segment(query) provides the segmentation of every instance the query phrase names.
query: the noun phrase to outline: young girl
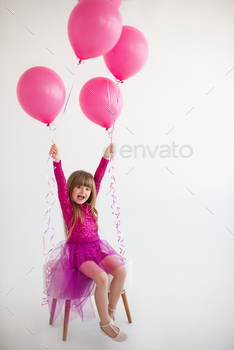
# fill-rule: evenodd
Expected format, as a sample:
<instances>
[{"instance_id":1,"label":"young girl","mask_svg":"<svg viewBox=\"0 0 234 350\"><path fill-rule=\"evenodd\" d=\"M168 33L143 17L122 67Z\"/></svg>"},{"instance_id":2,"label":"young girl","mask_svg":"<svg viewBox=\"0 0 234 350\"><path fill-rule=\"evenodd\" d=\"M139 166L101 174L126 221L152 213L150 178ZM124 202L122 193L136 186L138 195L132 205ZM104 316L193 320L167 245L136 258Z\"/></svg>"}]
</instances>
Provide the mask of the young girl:
<instances>
[{"instance_id":1,"label":"young girl","mask_svg":"<svg viewBox=\"0 0 234 350\"><path fill-rule=\"evenodd\" d=\"M65 300L69 300L70 312L70 320L80 316L83 322L95 317L94 311L91 299L95 288L95 300L100 320L100 328L103 333L119 343L127 339L128 335L114 325L116 307L120 296L123 289L126 276L126 270L124 266L124 260L105 240L101 240L98 234L98 213L95 207L96 197L110 157L114 152L113 143L107 147L94 176L82 170L73 172L66 183L57 146L54 144L51 148L49 153L53 159L54 171L58 189L58 195L64 219L67 236L67 240L60 242L57 246L53 248L48 264L50 268L50 273L46 272L46 276L48 283L47 293L52 295L58 300L55 308L51 297L48 297L49 301L49 306L52 322L60 315ZM110 285L109 302L108 306L108 273L114 277Z\"/></svg>"}]
</instances>

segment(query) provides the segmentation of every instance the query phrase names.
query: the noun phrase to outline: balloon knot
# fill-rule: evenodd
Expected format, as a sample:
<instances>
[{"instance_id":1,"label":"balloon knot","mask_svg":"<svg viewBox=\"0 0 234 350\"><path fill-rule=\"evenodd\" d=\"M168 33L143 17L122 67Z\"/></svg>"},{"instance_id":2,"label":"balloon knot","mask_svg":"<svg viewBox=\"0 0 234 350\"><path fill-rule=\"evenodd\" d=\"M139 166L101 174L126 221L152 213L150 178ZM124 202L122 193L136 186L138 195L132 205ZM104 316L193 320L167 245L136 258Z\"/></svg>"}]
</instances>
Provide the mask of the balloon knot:
<instances>
[{"instance_id":1,"label":"balloon knot","mask_svg":"<svg viewBox=\"0 0 234 350\"><path fill-rule=\"evenodd\" d=\"M48 123L47 126L48 128L50 125L50 123Z\"/></svg>"},{"instance_id":2,"label":"balloon knot","mask_svg":"<svg viewBox=\"0 0 234 350\"><path fill-rule=\"evenodd\" d=\"M106 128L106 132L108 129L110 128Z\"/></svg>"}]
</instances>

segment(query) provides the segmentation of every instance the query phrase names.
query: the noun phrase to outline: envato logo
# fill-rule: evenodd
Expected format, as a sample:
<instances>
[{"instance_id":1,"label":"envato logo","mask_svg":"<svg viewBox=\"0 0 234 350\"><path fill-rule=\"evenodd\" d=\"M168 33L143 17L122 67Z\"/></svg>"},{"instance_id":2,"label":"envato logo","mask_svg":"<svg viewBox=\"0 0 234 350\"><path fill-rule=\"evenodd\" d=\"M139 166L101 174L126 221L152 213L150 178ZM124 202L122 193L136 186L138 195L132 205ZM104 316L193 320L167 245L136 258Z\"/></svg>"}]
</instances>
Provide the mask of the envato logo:
<instances>
[{"instance_id":1,"label":"envato logo","mask_svg":"<svg viewBox=\"0 0 234 350\"><path fill-rule=\"evenodd\" d=\"M172 145L171 146L166 144L160 145L156 145L152 148L148 145L133 145L133 146L126 144L122 145L119 149L119 152L117 149L116 144L114 144L114 155L115 157L118 152L122 158L129 158L133 156L133 158L137 158L137 157L141 156L146 159L146 154L147 154L152 158L153 158L158 155L159 157L164 158L180 158L178 157L186 158L190 158L193 154L193 149L190 145L186 144L185 144L181 146L175 144L175 141L172 141ZM105 148L104 147L103 153L105 152Z\"/></svg>"}]
</instances>

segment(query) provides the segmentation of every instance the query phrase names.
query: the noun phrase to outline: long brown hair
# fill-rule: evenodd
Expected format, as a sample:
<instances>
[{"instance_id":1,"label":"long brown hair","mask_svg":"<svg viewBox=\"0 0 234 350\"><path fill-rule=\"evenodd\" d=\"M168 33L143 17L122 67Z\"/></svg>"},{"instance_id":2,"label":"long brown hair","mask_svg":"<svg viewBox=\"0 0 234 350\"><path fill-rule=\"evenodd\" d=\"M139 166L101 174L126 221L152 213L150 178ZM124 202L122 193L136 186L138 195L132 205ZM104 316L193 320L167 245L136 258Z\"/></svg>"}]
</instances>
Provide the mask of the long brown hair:
<instances>
[{"instance_id":1,"label":"long brown hair","mask_svg":"<svg viewBox=\"0 0 234 350\"><path fill-rule=\"evenodd\" d=\"M97 224L98 224L98 212L95 207L96 199L96 190L94 178L92 174L82 170L80 170L72 173L69 177L67 181L67 187L70 200L73 206L73 215L70 224L71 229L70 229L69 233L68 230L64 220L65 232L66 238L70 237L72 231L77 221L80 220L82 225L84 221L84 217L82 211L81 206L73 200L72 195L73 189L78 186L83 186L88 187L91 189L91 193L86 203L90 208L90 210Z\"/></svg>"}]
</instances>

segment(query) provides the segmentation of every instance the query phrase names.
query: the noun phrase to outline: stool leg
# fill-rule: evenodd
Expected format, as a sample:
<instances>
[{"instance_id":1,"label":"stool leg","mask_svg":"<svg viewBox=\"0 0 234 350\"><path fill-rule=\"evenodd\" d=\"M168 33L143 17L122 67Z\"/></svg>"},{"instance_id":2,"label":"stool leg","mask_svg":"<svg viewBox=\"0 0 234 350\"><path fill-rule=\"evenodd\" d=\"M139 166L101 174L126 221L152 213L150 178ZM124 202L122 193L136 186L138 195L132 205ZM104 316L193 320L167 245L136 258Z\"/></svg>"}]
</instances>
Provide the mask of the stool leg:
<instances>
[{"instance_id":1,"label":"stool leg","mask_svg":"<svg viewBox=\"0 0 234 350\"><path fill-rule=\"evenodd\" d=\"M52 325L53 323L54 315L57 302L57 299L53 298L51 312L49 324Z\"/></svg>"},{"instance_id":2,"label":"stool leg","mask_svg":"<svg viewBox=\"0 0 234 350\"><path fill-rule=\"evenodd\" d=\"M65 302L64 319L63 336L63 341L66 341L67 337L68 325L69 320L70 308L71 300L66 300Z\"/></svg>"},{"instance_id":3,"label":"stool leg","mask_svg":"<svg viewBox=\"0 0 234 350\"><path fill-rule=\"evenodd\" d=\"M124 305L128 320L129 323L132 323L132 321L131 317L128 303L127 299L126 292L125 290L122 291L125 293L121 294L122 296L123 303Z\"/></svg>"}]
</instances>

